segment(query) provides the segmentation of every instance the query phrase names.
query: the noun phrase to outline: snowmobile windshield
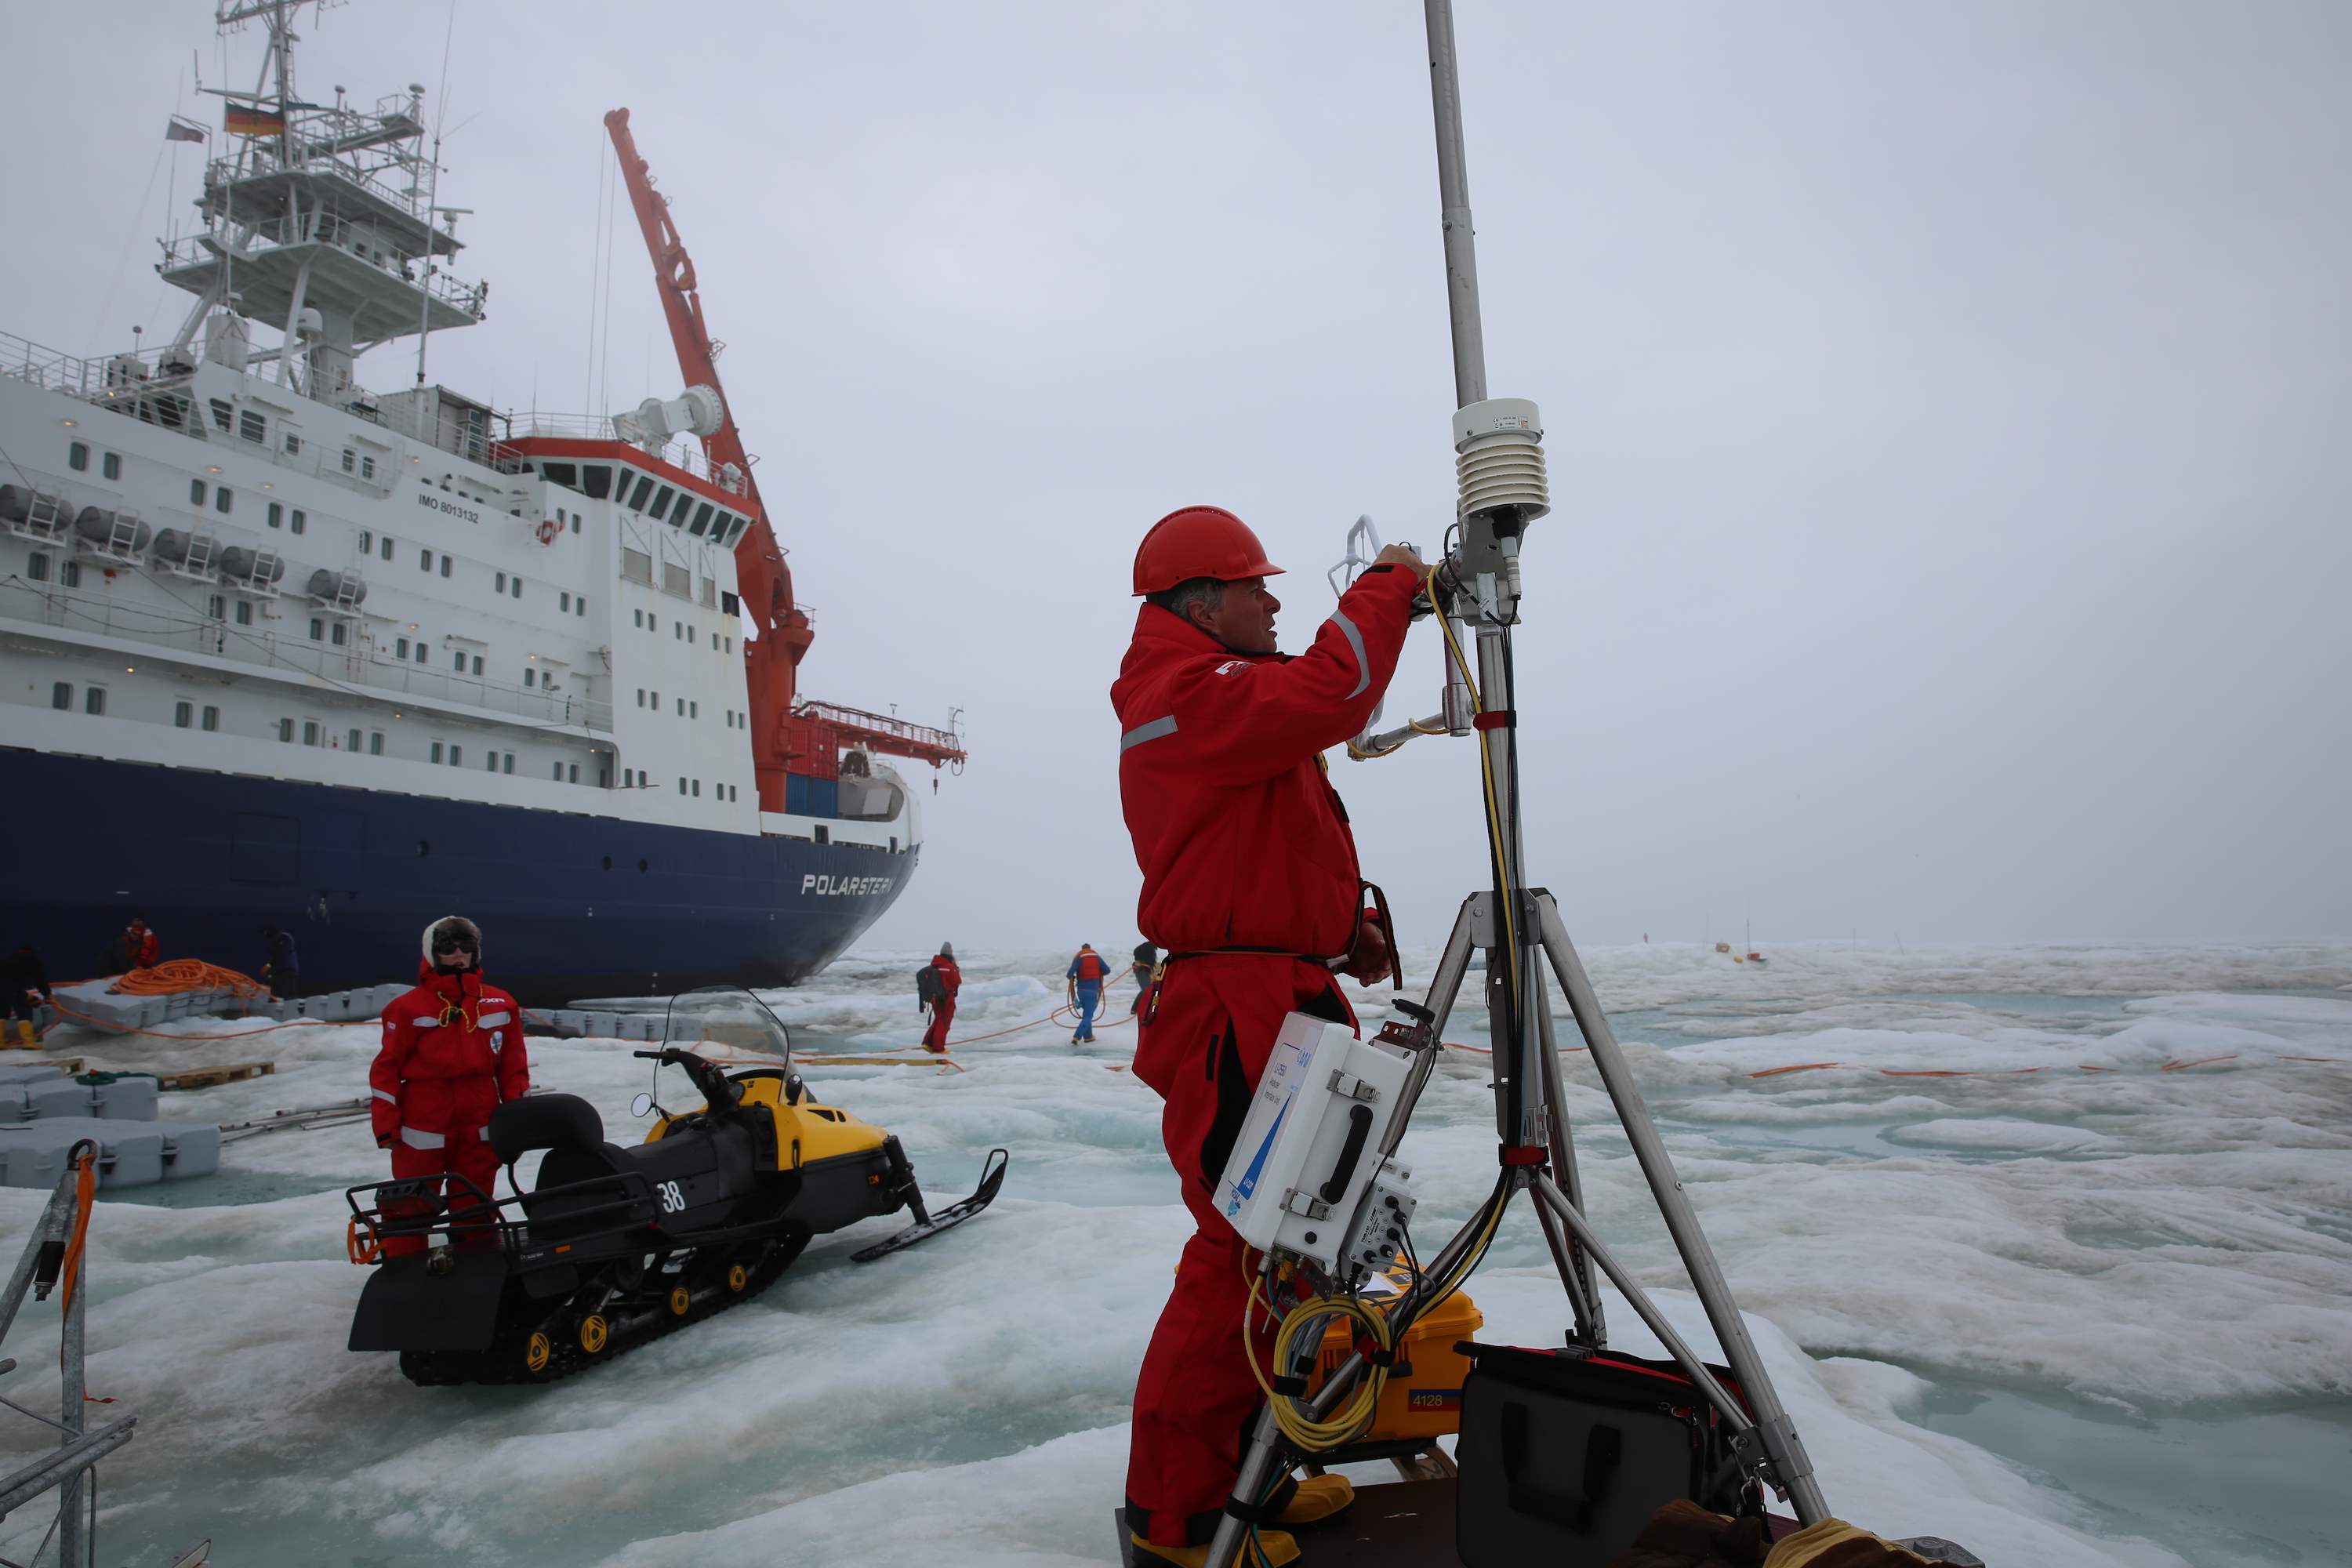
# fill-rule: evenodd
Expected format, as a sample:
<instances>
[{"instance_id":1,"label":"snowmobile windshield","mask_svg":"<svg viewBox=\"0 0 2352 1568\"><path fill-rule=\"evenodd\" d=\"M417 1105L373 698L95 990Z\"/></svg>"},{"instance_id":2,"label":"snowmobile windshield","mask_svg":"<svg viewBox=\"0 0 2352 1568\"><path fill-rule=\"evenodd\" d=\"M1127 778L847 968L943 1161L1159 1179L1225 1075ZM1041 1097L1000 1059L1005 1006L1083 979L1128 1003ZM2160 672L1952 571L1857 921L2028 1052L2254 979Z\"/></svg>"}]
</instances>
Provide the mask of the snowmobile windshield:
<instances>
[{"instance_id":1,"label":"snowmobile windshield","mask_svg":"<svg viewBox=\"0 0 2352 1568\"><path fill-rule=\"evenodd\" d=\"M747 990L730 986L711 986L683 993L670 1000L663 1042L719 1061L737 1055L772 1058L781 1064L789 1061L791 1046L788 1031L762 1002Z\"/></svg>"}]
</instances>

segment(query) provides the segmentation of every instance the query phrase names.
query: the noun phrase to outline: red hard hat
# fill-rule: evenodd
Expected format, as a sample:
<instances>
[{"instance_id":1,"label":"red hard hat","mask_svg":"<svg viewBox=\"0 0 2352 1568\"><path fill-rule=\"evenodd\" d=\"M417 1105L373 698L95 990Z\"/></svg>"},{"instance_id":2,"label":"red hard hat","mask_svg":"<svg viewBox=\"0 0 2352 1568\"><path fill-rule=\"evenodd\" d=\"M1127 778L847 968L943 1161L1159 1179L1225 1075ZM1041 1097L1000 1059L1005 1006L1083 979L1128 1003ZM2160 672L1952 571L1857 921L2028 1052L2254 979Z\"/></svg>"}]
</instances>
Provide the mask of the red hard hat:
<instances>
[{"instance_id":1,"label":"red hard hat","mask_svg":"<svg viewBox=\"0 0 2352 1568\"><path fill-rule=\"evenodd\" d=\"M1195 505L1172 511L1154 524L1139 545L1134 563L1134 595L1139 595L1162 592L1192 578L1205 576L1228 581L1280 574L1283 569L1271 563L1256 534L1236 516L1220 508Z\"/></svg>"}]
</instances>

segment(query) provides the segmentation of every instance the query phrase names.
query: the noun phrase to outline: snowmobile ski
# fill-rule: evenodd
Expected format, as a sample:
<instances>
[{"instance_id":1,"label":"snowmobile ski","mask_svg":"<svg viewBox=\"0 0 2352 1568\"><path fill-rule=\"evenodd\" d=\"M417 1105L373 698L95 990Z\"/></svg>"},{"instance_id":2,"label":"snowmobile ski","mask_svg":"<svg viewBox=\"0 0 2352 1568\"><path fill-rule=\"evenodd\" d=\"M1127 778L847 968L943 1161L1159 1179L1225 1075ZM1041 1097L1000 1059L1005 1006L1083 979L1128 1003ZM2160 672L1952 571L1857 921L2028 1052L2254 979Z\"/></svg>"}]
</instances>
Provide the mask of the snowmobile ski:
<instances>
[{"instance_id":1,"label":"snowmobile ski","mask_svg":"<svg viewBox=\"0 0 2352 1568\"><path fill-rule=\"evenodd\" d=\"M852 1254L852 1262L866 1263L905 1249L956 1226L986 1209L1001 1189L1010 1160L1007 1151L1002 1147L992 1149L973 1194L933 1214L925 1214L919 1194L909 1194L910 1201L919 1221L878 1243Z\"/></svg>"}]
</instances>

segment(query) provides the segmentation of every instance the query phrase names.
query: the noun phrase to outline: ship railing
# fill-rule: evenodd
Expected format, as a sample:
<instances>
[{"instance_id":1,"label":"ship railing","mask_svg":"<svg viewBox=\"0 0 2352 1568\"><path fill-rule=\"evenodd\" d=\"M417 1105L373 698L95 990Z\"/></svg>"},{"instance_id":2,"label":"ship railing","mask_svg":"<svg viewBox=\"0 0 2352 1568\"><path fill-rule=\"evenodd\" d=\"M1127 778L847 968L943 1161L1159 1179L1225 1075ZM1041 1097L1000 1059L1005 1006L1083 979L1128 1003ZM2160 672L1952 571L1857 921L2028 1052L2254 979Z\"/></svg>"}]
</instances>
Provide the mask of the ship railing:
<instances>
[{"instance_id":1,"label":"ship railing","mask_svg":"<svg viewBox=\"0 0 2352 1568\"><path fill-rule=\"evenodd\" d=\"M531 722L612 732L613 704L568 692L529 689L377 657L366 640L341 647L280 638L276 630L226 624L225 602L215 596L208 602L209 615L186 606L175 611L135 605L10 574L0 579L0 616L73 633L110 637L159 647L300 672L343 685L455 703L514 716Z\"/></svg>"},{"instance_id":2,"label":"ship railing","mask_svg":"<svg viewBox=\"0 0 2352 1568\"><path fill-rule=\"evenodd\" d=\"M478 321L483 316L488 289L487 283L464 281L436 264L427 268L421 258L404 258L392 250L362 252L331 238L319 239L310 233L308 214L299 227L289 218L238 228L247 242L242 249L231 245L218 229L198 230L159 241L165 272L209 263L225 255L230 267L257 251L284 248L293 244L330 244L386 275Z\"/></svg>"},{"instance_id":3,"label":"ship railing","mask_svg":"<svg viewBox=\"0 0 2352 1568\"><path fill-rule=\"evenodd\" d=\"M50 350L12 334L0 333L0 374L47 390L76 396L112 412L204 439L206 434L192 397L184 390L200 356L192 349L165 346L126 351L97 358L85 358Z\"/></svg>"},{"instance_id":4,"label":"ship railing","mask_svg":"<svg viewBox=\"0 0 2352 1568\"><path fill-rule=\"evenodd\" d=\"M198 355L194 350L163 346L130 350L90 359L52 350L13 334L0 333L0 374L43 388L97 400L184 380L194 371Z\"/></svg>"}]
</instances>

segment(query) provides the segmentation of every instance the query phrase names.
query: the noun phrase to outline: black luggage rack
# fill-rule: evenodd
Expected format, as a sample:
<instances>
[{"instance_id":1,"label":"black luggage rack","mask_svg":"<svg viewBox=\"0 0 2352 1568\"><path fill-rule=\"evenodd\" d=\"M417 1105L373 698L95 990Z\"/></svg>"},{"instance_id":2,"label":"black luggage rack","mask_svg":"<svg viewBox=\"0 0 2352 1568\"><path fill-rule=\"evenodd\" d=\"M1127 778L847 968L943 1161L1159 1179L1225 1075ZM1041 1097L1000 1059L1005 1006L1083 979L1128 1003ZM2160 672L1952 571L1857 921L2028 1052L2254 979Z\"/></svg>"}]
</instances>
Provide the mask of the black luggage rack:
<instances>
[{"instance_id":1,"label":"black luggage rack","mask_svg":"<svg viewBox=\"0 0 2352 1568\"><path fill-rule=\"evenodd\" d=\"M592 1246L576 1257L575 1250L594 1240L605 1241L613 1251L666 1250L683 1246L706 1247L765 1236L774 1227L754 1223L671 1237L657 1224L660 1208L648 1176L636 1171L617 1171L500 1199L455 1172L362 1184L344 1190L351 1211L350 1250L355 1261L376 1261L387 1239L444 1234L450 1248L470 1251L498 1250L525 1267L562 1253L563 1262L582 1261L602 1250ZM389 1215L384 1208L394 1204L420 1205L414 1213ZM465 1245L476 1237L495 1237L495 1247ZM640 1238L627 1234L640 1225L651 1233ZM373 1206L361 1202L362 1193L372 1196Z\"/></svg>"}]
</instances>

